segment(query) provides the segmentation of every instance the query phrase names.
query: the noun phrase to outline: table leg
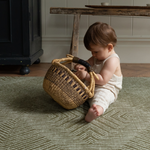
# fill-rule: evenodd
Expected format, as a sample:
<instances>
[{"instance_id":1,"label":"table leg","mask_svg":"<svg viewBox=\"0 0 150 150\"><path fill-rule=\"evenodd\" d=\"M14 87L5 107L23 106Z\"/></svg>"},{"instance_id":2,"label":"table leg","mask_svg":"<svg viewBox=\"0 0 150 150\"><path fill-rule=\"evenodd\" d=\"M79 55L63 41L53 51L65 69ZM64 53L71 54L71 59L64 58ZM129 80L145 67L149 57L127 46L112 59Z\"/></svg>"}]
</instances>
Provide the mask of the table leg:
<instances>
[{"instance_id":1,"label":"table leg","mask_svg":"<svg viewBox=\"0 0 150 150\"><path fill-rule=\"evenodd\" d=\"M70 54L74 56L77 56L77 54L79 46L79 28L80 18L81 14L75 14L74 17L73 27L72 36L71 45L70 50ZM71 64L71 69L73 69L73 64Z\"/></svg>"}]
</instances>

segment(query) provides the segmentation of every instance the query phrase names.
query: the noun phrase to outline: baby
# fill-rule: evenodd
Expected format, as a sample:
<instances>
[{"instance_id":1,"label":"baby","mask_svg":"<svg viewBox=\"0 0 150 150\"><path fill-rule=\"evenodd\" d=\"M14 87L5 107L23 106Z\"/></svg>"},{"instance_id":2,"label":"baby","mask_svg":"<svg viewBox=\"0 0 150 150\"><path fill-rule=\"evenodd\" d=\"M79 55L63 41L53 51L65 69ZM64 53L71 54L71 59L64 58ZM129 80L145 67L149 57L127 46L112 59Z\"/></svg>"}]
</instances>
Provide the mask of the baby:
<instances>
[{"instance_id":1,"label":"baby","mask_svg":"<svg viewBox=\"0 0 150 150\"><path fill-rule=\"evenodd\" d=\"M97 22L92 25L89 28L86 33L84 37L84 44L87 50L91 51L92 57L90 57L87 61L92 67L95 72L99 78L99 80L98 81L95 77L95 86L94 97L88 100L90 107L87 114L86 114L85 119L88 123L95 119L99 116L103 114L112 102L113 103L117 98L117 96L119 92L122 88L122 80L123 78L120 65L120 60L114 49L115 46L117 42L117 37L115 32L113 28L107 24L105 23ZM77 70L76 74L81 80L85 80L86 82L90 82L90 76L85 67L79 64L78 63L75 67L76 71Z\"/></svg>"}]
</instances>

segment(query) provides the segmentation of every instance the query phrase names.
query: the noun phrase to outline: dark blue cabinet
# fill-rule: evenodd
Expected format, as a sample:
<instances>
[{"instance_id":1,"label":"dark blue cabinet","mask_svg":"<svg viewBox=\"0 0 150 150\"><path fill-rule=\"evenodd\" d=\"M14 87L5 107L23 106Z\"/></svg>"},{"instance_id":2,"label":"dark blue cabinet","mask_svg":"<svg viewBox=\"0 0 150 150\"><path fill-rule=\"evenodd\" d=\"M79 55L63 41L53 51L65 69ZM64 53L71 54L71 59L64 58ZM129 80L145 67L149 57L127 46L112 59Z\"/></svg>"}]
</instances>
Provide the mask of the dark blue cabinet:
<instances>
[{"instance_id":1,"label":"dark blue cabinet","mask_svg":"<svg viewBox=\"0 0 150 150\"><path fill-rule=\"evenodd\" d=\"M38 63L40 62L39 58L43 53L41 42L41 1L39 0L0 0L0 21L1 19L0 28L0 65L20 65L23 67L19 70L21 74L28 74L29 70L28 66L32 65L34 63Z\"/></svg>"}]
</instances>

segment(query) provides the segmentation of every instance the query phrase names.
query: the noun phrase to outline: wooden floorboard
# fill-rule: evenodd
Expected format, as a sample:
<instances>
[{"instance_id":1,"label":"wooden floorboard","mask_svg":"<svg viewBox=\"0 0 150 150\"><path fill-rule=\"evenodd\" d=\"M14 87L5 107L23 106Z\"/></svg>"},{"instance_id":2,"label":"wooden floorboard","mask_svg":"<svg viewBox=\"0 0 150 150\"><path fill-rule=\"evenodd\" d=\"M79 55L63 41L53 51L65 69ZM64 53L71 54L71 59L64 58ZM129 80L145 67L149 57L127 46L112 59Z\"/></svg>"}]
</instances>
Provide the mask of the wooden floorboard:
<instances>
[{"instance_id":1,"label":"wooden floorboard","mask_svg":"<svg viewBox=\"0 0 150 150\"><path fill-rule=\"evenodd\" d=\"M150 77L150 64L121 64L122 72L124 77Z\"/></svg>"},{"instance_id":2,"label":"wooden floorboard","mask_svg":"<svg viewBox=\"0 0 150 150\"><path fill-rule=\"evenodd\" d=\"M50 63L42 63L38 64L34 64L30 66L29 65L30 71L31 72L27 75L21 75L20 76L19 71L21 67L22 66L0 66L0 76L19 76L17 77L23 76L27 77L32 76L36 76L34 77L39 76L44 77L46 73L50 66ZM122 64L124 63L121 64L122 72L124 77L150 77L150 64Z\"/></svg>"}]
</instances>

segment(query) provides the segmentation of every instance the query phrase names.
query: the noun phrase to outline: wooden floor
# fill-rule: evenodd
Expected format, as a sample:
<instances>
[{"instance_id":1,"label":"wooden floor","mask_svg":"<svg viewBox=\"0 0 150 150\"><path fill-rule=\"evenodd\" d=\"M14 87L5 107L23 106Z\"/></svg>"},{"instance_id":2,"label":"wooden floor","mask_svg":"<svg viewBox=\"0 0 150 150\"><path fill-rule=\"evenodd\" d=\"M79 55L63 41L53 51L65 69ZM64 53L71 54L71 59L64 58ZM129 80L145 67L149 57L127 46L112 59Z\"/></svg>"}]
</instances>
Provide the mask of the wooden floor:
<instances>
[{"instance_id":1,"label":"wooden floor","mask_svg":"<svg viewBox=\"0 0 150 150\"><path fill-rule=\"evenodd\" d=\"M23 77L36 76L34 77L39 76L44 77L46 73L50 66L50 64L46 63L42 63L38 64L34 64L28 68L30 68L30 73L27 75L20 75L19 73L19 69L20 71L21 66L0 66L0 76L23 76ZM124 77L150 77L150 64L121 64L122 72Z\"/></svg>"}]
</instances>

